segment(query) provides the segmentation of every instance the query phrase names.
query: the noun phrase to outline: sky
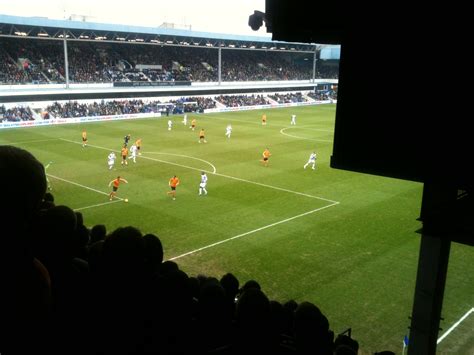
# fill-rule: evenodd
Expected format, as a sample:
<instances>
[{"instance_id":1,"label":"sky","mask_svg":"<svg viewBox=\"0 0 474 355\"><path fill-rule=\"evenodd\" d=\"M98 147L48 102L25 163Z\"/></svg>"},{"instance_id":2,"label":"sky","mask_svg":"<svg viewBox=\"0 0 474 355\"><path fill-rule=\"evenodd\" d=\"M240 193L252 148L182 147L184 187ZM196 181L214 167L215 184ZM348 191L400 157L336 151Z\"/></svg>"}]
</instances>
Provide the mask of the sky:
<instances>
[{"instance_id":1,"label":"sky","mask_svg":"<svg viewBox=\"0 0 474 355\"><path fill-rule=\"evenodd\" d=\"M53 19L69 19L72 14L75 19L86 17L86 21L93 22L110 23L154 27L158 27L165 22L179 25L175 28L185 28L198 31L243 35L271 37L264 25L257 31L252 31L248 25L248 17L256 10L265 12L265 0L171 0L167 1L159 0L154 1L138 0L48 0L44 1L38 0L0 0L0 14L31 17L32 16L47 17Z\"/></svg>"}]
</instances>

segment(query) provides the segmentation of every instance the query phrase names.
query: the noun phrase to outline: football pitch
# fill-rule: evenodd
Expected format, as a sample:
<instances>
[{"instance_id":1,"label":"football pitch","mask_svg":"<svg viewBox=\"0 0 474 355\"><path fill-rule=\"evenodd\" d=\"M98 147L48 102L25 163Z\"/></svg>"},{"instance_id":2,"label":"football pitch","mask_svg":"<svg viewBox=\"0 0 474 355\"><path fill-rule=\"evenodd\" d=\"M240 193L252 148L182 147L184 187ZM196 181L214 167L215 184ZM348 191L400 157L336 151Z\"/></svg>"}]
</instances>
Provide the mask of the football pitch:
<instances>
[{"instance_id":1,"label":"football pitch","mask_svg":"<svg viewBox=\"0 0 474 355\"><path fill-rule=\"evenodd\" d=\"M251 278L257 280L269 298L284 302L290 299L314 302L328 318L331 329L337 334L349 328L360 346L360 355L385 350L401 353L403 338L409 330L420 238L415 232L422 226L418 220L423 184L338 170L329 167L334 129L335 105L316 106L206 114L188 114L188 125L182 123L183 116L170 116L174 126L168 131L167 117L29 128L0 130L0 144L13 144L30 151L44 164L53 161L47 171L56 205L66 205L83 213L86 226L105 224L109 232L120 226L134 225L144 233L153 233L161 238L166 258L174 260L191 276L203 274L219 278L228 271L234 273L242 284ZM440 336L474 306L474 248L452 243ZM474 354L474 314L472 314L439 343L439 354ZM142 138L142 156L122 167L119 153L125 135L131 133L131 142ZM116 200L109 201L109 182L120 175L130 183L120 185ZM168 181L175 174L180 180L175 200L170 199ZM207 196L198 196L201 171L208 175ZM312 150L317 152L317 169L303 168ZM107 155L114 150L117 156L114 169L108 170ZM266 147L272 154L267 168L260 161ZM88 147L82 148L81 135L83 128L88 132ZM205 128L207 143L199 143L199 128ZM225 137L225 128L230 123L233 129L231 139ZM197 119L196 131L189 128L191 118ZM291 114L297 114L296 125L290 126ZM267 115L267 126L260 123L264 111Z\"/></svg>"}]
</instances>

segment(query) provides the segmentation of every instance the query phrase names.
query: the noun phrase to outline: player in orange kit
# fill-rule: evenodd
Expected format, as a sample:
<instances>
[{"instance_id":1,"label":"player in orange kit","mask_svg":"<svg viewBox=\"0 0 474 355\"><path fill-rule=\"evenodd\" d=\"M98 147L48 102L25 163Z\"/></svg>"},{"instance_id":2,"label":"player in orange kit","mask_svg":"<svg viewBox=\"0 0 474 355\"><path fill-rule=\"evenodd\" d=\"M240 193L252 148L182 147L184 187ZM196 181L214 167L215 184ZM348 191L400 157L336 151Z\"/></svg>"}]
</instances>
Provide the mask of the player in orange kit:
<instances>
[{"instance_id":1,"label":"player in orange kit","mask_svg":"<svg viewBox=\"0 0 474 355\"><path fill-rule=\"evenodd\" d=\"M138 138L135 143L135 144L137 148L138 155L141 155L141 151L140 153L142 140L141 138Z\"/></svg>"},{"instance_id":2,"label":"player in orange kit","mask_svg":"<svg viewBox=\"0 0 474 355\"><path fill-rule=\"evenodd\" d=\"M85 147L87 146L87 134L86 130L83 130L82 133L82 146Z\"/></svg>"},{"instance_id":3,"label":"player in orange kit","mask_svg":"<svg viewBox=\"0 0 474 355\"><path fill-rule=\"evenodd\" d=\"M127 158L128 153L128 149L124 143L123 149L122 147L121 152L122 159L121 164L122 165L128 165Z\"/></svg>"},{"instance_id":4,"label":"player in orange kit","mask_svg":"<svg viewBox=\"0 0 474 355\"><path fill-rule=\"evenodd\" d=\"M207 143L207 142L205 138L205 133L204 129L201 129L199 135L199 143L203 142L206 143Z\"/></svg>"},{"instance_id":5,"label":"player in orange kit","mask_svg":"<svg viewBox=\"0 0 474 355\"><path fill-rule=\"evenodd\" d=\"M118 176L117 178L109 182L109 188L112 184L112 191L109 195L109 200L112 200L115 196L119 186L121 182L128 183L128 181Z\"/></svg>"},{"instance_id":6,"label":"player in orange kit","mask_svg":"<svg viewBox=\"0 0 474 355\"><path fill-rule=\"evenodd\" d=\"M267 147L262 154L263 158L261 161L264 165L266 167L268 166L268 162L269 158L271 155L271 154Z\"/></svg>"},{"instance_id":7,"label":"player in orange kit","mask_svg":"<svg viewBox=\"0 0 474 355\"><path fill-rule=\"evenodd\" d=\"M172 196L173 200L177 199L176 198L176 189L177 187L180 183L179 179L175 174L169 181L169 185L171 189L167 194Z\"/></svg>"}]
</instances>

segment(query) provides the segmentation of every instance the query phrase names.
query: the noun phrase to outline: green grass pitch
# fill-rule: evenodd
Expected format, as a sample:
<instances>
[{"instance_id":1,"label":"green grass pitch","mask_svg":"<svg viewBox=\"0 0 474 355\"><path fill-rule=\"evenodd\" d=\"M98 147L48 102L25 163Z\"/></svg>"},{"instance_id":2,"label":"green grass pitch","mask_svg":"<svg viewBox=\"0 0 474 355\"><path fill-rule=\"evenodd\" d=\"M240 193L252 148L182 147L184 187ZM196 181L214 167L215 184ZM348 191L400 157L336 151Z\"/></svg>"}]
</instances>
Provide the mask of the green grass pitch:
<instances>
[{"instance_id":1,"label":"green grass pitch","mask_svg":"<svg viewBox=\"0 0 474 355\"><path fill-rule=\"evenodd\" d=\"M188 113L188 126L183 125L181 116L170 116L174 127L168 132L166 117L158 118L0 130L0 144L14 144L30 151L45 164L53 160L48 172L57 204L64 204L81 211L88 226L104 222L109 232L120 226L134 225L144 233L155 233L163 242L166 259L174 259L189 275L206 274L220 278L226 272L233 272L242 283L250 279L258 280L268 297L284 302L289 299L314 302L328 318L336 334L351 327L353 338L358 339L363 355L386 349L401 353L403 336L407 334L413 298L420 238L415 232L420 226L418 218L421 202L422 184L332 169L329 167L334 127L335 105L315 106L266 110L268 124L261 126L262 110L195 115ZM441 326L446 330L474 305L474 249L454 244L452 248ZM440 343L440 353L473 354L472 315ZM133 141L142 137L142 157L124 167L117 158L114 170L108 171L107 156L111 150L119 152L124 136L130 132ZM118 174L130 182L120 185L117 197L130 199L128 203L119 200L108 203L109 183ZM176 174L181 180L175 202L168 195L168 179ZM200 171L207 171L208 179L208 196L198 196ZM302 169L312 150L318 153L317 170ZM267 146L272 154L267 168L260 163L262 152ZM84 127L88 131L89 147L81 148L81 132ZM199 128L205 128L207 143L198 143ZM233 128L231 139L225 138L225 128L229 122ZM297 114L297 126L289 126L292 113ZM191 118L197 118L196 131L189 128Z\"/></svg>"}]
</instances>

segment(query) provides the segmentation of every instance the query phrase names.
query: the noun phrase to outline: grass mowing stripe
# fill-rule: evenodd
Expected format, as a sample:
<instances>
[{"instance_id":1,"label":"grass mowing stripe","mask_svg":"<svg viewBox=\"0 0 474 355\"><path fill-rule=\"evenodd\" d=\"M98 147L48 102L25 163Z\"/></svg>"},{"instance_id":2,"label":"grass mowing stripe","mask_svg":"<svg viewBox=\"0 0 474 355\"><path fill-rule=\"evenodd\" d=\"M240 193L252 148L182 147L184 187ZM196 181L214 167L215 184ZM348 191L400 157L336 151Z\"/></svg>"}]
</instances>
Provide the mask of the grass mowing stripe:
<instances>
[{"instance_id":1,"label":"grass mowing stripe","mask_svg":"<svg viewBox=\"0 0 474 355\"><path fill-rule=\"evenodd\" d=\"M44 142L58 140L57 138L51 138L49 139L45 139L31 140L27 141L13 142L2 143L2 144L9 145L24 144L31 143Z\"/></svg>"},{"instance_id":2,"label":"grass mowing stripe","mask_svg":"<svg viewBox=\"0 0 474 355\"><path fill-rule=\"evenodd\" d=\"M236 239L267 229L280 224L285 223L298 218L314 213L333 206L339 204L336 202L304 213L291 217L285 219L253 230L249 231L227 239L217 242L211 244L194 250L180 255L169 259L170 260L175 260L195 253L227 242Z\"/></svg>"}]
</instances>

